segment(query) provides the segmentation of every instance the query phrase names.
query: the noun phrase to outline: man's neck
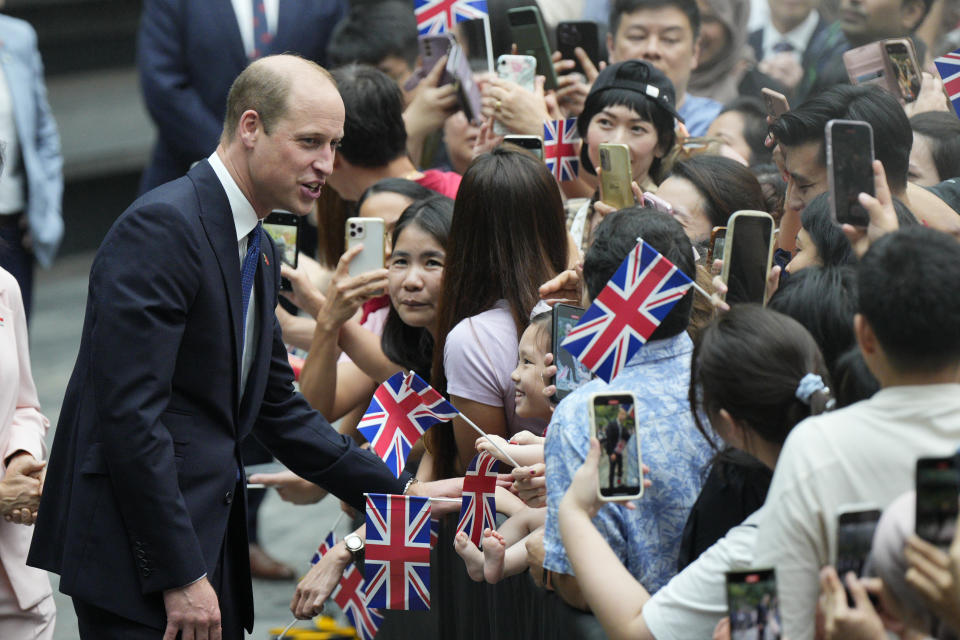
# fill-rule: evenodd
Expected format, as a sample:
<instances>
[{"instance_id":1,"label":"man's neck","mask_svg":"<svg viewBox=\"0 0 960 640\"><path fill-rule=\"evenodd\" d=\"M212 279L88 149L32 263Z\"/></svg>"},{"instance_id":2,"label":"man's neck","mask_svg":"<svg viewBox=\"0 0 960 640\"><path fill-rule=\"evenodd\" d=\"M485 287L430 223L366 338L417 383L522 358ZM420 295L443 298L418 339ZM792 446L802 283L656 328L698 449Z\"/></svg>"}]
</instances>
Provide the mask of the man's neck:
<instances>
[{"instance_id":1,"label":"man's neck","mask_svg":"<svg viewBox=\"0 0 960 640\"><path fill-rule=\"evenodd\" d=\"M933 371L914 371L906 372L890 369L884 372L880 381L883 388L902 386L920 386L956 383L960 382L960 363L955 363L939 370Z\"/></svg>"},{"instance_id":2,"label":"man's neck","mask_svg":"<svg viewBox=\"0 0 960 640\"><path fill-rule=\"evenodd\" d=\"M253 190L249 174L242 159L234 145L225 145L222 141L216 149L216 153L224 165L239 189L254 209L259 219L264 219L270 212L269 208L264 209L253 196Z\"/></svg>"},{"instance_id":3,"label":"man's neck","mask_svg":"<svg viewBox=\"0 0 960 640\"><path fill-rule=\"evenodd\" d=\"M798 20L795 19L791 20L785 20L771 13L770 18L772 26L782 35L786 34L792 31L802 24L806 20L809 15L809 13Z\"/></svg>"}]
</instances>

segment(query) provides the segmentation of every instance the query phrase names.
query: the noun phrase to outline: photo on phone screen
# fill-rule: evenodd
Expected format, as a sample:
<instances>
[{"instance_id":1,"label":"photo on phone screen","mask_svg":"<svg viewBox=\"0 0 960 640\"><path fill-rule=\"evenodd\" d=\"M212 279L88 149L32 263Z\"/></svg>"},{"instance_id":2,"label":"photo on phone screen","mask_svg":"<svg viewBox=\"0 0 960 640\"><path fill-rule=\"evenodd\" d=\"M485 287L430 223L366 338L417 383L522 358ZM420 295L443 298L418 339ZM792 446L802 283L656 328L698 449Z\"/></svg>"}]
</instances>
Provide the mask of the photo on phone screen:
<instances>
[{"instance_id":1,"label":"photo on phone screen","mask_svg":"<svg viewBox=\"0 0 960 640\"><path fill-rule=\"evenodd\" d=\"M560 52L562 59L573 61L576 66L566 73L579 73L586 76L585 71L575 53L577 47L582 48L587 54L594 66L598 66L600 53L599 38L599 28L595 22L583 21L576 22L570 21L558 22L556 29L557 48Z\"/></svg>"},{"instance_id":2,"label":"photo on phone screen","mask_svg":"<svg viewBox=\"0 0 960 640\"><path fill-rule=\"evenodd\" d=\"M854 603L852 596L846 586L844 579L849 571L861 578L871 550L874 533L881 514L880 510L866 505L841 506L838 512L837 539L837 555L834 565L847 593L848 604L853 607Z\"/></svg>"},{"instance_id":3,"label":"photo on phone screen","mask_svg":"<svg viewBox=\"0 0 960 640\"><path fill-rule=\"evenodd\" d=\"M951 456L942 458L922 458L917 461L916 470L916 535L931 543L945 548L950 546L956 533L956 523L958 515L958 500L960 500L960 475L955 458Z\"/></svg>"},{"instance_id":4,"label":"photo on phone screen","mask_svg":"<svg viewBox=\"0 0 960 640\"><path fill-rule=\"evenodd\" d=\"M874 181L872 165L874 154L872 126L865 122L842 120L830 120L826 126L827 165L831 207L838 224L850 224L856 226L868 226L870 216L858 200L860 192L874 195Z\"/></svg>"},{"instance_id":5,"label":"photo on phone screen","mask_svg":"<svg viewBox=\"0 0 960 640\"><path fill-rule=\"evenodd\" d=\"M598 470L598 491L600 498L605 500L635 498L643 496L642 473L639 443L637 435L635 411L635 399L631 393L600 393L592 395L591 402L592 433L599 439L601 452Z\"/></svg>"},{"instance_id":6,"label":"photo on phone screen","mask_svg":"<svg viewBox=\"0 0 960 640\"><path fill-rule=\"evenodd\" d=\"M922 79L916 66L909 41L893 40L885 43L884 47L889 64L899 95L905 103L915 101L919 93Z\"/></svg>"},{"instance_id":7,"label":"photo on phone screen","mask_svg":"<svg viewBox=\"0 0 960 640\"><path fill-rule=\"evenodd\" d=\"M723 258L726 233L727 228L724 226L717 226L712 229L709 247L708 246L707 263L709 269L712 265L714 260Z\"/></svg>"},{"instance_id":8,"label":"photo on phone screen","mask_svg":"<svg viewBox=\"0 0 960 640\"><path fill-rule=\"evenodd\" d=\"M280 211L274 211L263 221L263 229L269 234L273 241L281 261L285 263L292 268L297 268L298 262L298 236L300 217L292 213ZM292 289L289 280L281 277L281 290L288 291Z\"/></svg>"},{"instance_id":9,"label":"photo on phone screen","mask_svg":"<svg viewBox=\"0 0 960 640\"><path fill-rule=\"evenodd\" d=\"M572 392L592 379L592 372L564 348L560 346L569 332L580 320L585 310L579 307L558 303L553 307L552 330L552 341L554 356L554 361L557 368L557 372L553 382L557 390L551 400L557 403Z\"/></svg>"},{"instance_id":10,"label":"photo on phone screen","mask_svg":"<svg viewBox=\"0 0 960 640\"><path fill-rule=\"evenodd\" d=\"M728 222L724 246L722 278L727 285L728 289L725 299L729 304L744 303L765 304L766 288L766 279L771 265L773 249L772 239L774 222L771 216L763 212L749 211L735 212Z\"/></svg>"},{"instance_id":11,"label":"photo on phone screen","mask_svg":"<svg viewBox=\"0 0 960 640\"><path fill-rule=\"evenodd\" d=\"M781 636L781 624L778 603L775 574L773 569L726 572L727 599L730 623L730 640L779 640Z\"/></svg>"}]
</instances>

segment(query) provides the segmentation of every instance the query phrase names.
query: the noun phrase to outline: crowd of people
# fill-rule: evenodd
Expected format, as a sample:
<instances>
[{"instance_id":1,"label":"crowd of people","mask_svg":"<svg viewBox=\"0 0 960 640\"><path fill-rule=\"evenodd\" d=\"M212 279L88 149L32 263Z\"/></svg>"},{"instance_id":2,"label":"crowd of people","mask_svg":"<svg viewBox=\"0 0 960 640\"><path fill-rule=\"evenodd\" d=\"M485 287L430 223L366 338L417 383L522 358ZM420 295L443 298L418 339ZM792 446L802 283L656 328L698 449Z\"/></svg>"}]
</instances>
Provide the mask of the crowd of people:
<instances>
[{"instance_id":1,"label":"crowd of people","mask_svg":"<svg viewBox=\"0 0 960 640\"><path fill-rule=\"evenodd\" d=\"M113 224L93 261L82 340L49 455L26 348L30 281L0 272L0 378L0 638L51 638L54 614L46 570L73 600L82 638L241 639L254 621L250 575L289 580L295 572L269 556L256 531L261 490L248 490L244 467L276 458L290 470L249 477L301 505L334 495L351 514L363 513L365 492L456 498L469 462L481 450L505 467L495 497L501 524L484 530L479 547L463 532L451 541L471 580L495 584L522 572L571 607L592 613L610 638L948 638L960 636L960 539L934 544L914 534L917 459L958 456L960 433L960 123L932 61L958 44L960 17L954 0L621 0L538 3L551 43L560 21L594 20L603 50L552 54L557 87L546 90L543 68L532 90L486 69L472 75L481 95L477 111L445 73L446 55L430 67L418 56L418 26L410 0L240 1L228 5L145 0L138 46L144 98L160 134L138 198ZM636 354L608 382L596 377L557 400L552 305L588 308L640 240L697 284L672 307ZM397 478L369 448L357 428L376 388L398 371L416 371L462 414L425 432ZM762 304L729 301L717 235L738 211L763 212L777 227ZM0 190L0 212L27 175L31 188L1 224L0 257L49 263L61 229L37 212L28 144L8 148ZM865 225L840 224L826 131L833 120L867 123L873 133L872 191L857 195ZM919 89L907 99L876 83L850 84L843 53L890 38L910 39L922 72ZM290 609L300 619L317 615L356 553L341 540L295 586ZM852 505L883 510L864 571L837 575L838 516ZM503 135L544 137L544 122L576 118L578 175L565 177ZM287 265L260 222L276 209L301 215L299 264ZM345 227L358 221L383 221L383 267L356 273L364 247L347 243ZM535 0L487 0L492 58L515 51L506 14ZM606 178L606 144L625 145L633 205L612 204ZM773 569L772 587L739 609L729 601L728 573ZM591 403L597 393L633 394L598 427ZM608 501L599 493L642 477L640 498ZM37 245L23 249L24 205ZM789 100L786 110L771 108L767 88ZM304 356L296 388L290 357ZM944 508L957 512L957 487Z\"/></svg>"}]
</instances>

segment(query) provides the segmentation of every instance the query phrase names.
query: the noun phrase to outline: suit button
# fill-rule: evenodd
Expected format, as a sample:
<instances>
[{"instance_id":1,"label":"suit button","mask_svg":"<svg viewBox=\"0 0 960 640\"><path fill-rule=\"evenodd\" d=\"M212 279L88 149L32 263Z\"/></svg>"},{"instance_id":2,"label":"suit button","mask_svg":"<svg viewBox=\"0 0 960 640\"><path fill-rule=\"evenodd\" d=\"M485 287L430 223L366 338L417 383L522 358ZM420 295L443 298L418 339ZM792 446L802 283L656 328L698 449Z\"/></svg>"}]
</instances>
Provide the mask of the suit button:
<instances>
[{"instance_id":1,"label":"suit button","mask_svg":"<svg viewBox=\"0 0 960 640\"><path fill-rule=\"evenodd\" d=\"M224 503L228 505L232 503L233 497L233 492L229 491L228 490L225 494L224 499Z\"/></svg>"}]
</instances>

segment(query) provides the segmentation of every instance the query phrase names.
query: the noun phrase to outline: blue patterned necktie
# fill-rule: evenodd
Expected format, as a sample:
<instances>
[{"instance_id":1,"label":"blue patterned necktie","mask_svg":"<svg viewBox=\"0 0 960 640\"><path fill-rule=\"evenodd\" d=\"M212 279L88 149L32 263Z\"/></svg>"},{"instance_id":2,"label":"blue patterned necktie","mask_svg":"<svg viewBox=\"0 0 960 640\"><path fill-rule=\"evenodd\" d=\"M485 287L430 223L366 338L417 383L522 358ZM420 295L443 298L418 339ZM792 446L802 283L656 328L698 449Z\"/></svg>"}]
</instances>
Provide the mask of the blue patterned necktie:
<instances>
[{"instance_id":1,"label":"blue patterned necktie","mask_svg":"<svg viewBox=\"0 0 960 640\"><path fill-rule=\"evenodd\" d=\"M783 40L774 45L773 51L777 53L790 52L796 51L794 47L789 41Z\"/></svg>"},{"instance_id":2,"label":"blue patterned necktie","mask_svg":"<svg viewBox=\"0 0 960 640\"><path fill-rule=\"evenodd\" d=\"M253 8L253 20L254 36L253 49L250 59L255 60L265 55L269 47L272 37L268 29L264 0L252 0Z\"/></svg>"},{"instance_id":3,"label":"blue patterned necktie","mask_svg":"<svg viewBox=\"0 0 960 640\"><path fill-rule=\"evenodd\" d=\"M262 227L262 223L258 221L257 225L248 237L248 245L246 255L244 259L241 271L242 321L241 344L245 341L245 324L247 315L247 311L251 296L253 284L260 252L260 234Z\"/></svg>"}]
</instances>

